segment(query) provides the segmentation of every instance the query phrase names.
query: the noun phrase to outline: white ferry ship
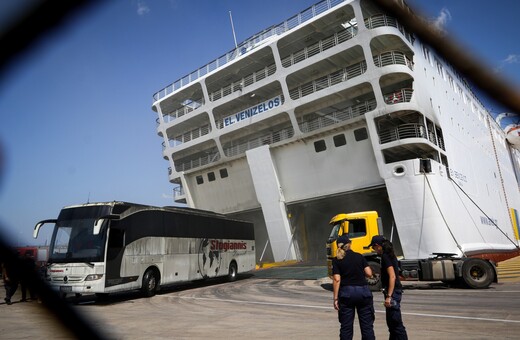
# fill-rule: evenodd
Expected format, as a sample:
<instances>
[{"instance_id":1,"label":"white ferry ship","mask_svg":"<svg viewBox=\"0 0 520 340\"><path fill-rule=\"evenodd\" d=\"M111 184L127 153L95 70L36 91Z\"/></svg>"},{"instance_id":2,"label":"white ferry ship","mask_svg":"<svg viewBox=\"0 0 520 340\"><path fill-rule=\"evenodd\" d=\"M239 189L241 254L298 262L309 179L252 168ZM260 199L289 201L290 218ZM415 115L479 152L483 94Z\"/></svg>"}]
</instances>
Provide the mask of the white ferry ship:
<instances>
[{"instance_id":1,"label":"white ferry ship","mask_svg":"<svg viewBox=\"0 0 520 340\"><path fill-rule=\"evenodd\" d=\"M505 134L457 71L392 17L368 0L324 0L249 38L227 53L191 72L154 94L152 108L158 115L158 134L163 140L163 156L169 163L169 181L174 184L174 201L191 207L219 212L255 223L257 261L326 260L325 243L330 231L328 223L333 215L355 211L376 210L382 218L384 235L392 240L398 251L406 258L426 258L435 253L491 258L497 261L518 255L519 235L518 228L520 153L507 142Z\"/></svg>"}]
</instances>

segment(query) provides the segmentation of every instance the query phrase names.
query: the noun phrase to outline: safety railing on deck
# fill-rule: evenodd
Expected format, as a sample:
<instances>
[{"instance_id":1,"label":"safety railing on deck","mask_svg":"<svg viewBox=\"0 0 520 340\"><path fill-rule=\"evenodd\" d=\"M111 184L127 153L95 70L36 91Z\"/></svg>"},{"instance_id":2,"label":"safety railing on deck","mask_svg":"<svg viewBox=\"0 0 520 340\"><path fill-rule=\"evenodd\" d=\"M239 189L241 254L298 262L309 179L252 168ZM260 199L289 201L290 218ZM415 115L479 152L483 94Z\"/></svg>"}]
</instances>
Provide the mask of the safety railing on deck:
<instances>
[{"instance_id":1,"label":"safety railing on deck","mask_svg":"<svg viewBox=\"0 0 520 340\"><path fill-rule=\"evenodd\" d=\"M170 139L169 140L169 146L173 147L185 143L203 136L209 134L210 132L210 127L209 125L205 125L200 127L183 133L184 134L177 135ZM163 149L165 148L165 144L163 141Z\"/></svg>"},{"instance_id":2,"label":"safety railing on deck","mask_svg":"<svg viewBox=\"0 0 520 340\"><path fill-rule=\"evenodd\" d=\"M212 163L217 161L220 159L220 155L218 151L216 152L212 152L207 155L193 158L187 160L183 159L178 161L174 160L175 168L177 172L190 170L191 169Z\"/></svg>"},{"instance_id":3,"label":"safety railing on deck","mask_svg":"<svg viewBox=\"0 0 520 340\"><path fill-rule=\"evenodd\" d=\"M173 199L175 200L179 198L180 197L185 195L185 191L181 184L178 186L173 188Z\"/></svg>"},{"instance_id":4,"label":"safety railing on deck","mask_svg":"<svg viewBox=\"0 0 520 340\"><path fill-rule=\"evenodd\" d=\"M320 53L333 47L337 45L353 38L357 32L357 25L345 29L314 44L296 52L282 59L282 64L284 67L288 67Z\"/></svg>"},{"instance_id":5,"label":"safety railing on deck","mask_svg":"<svg viewBox=\"0 0 520 340\"><path fill-rule=\"evenodd\" d=\"M262 145L269 145L293 137L294 133L294 129L291 127L289 127L284 129L252 139L234 144L233 142L227 143L223 146L225 155L229 157L239 155L244 153L248 150L253 149Z\"/></svg>"},{"instance_id":6,"label":"safety railing on deck","mask_svg":"<svg viewBox=\"0 0 520 340\"><path fill-rule=\"evenodd\" d=\"M332 86L353 78L359 76L365 72L367 68L365 60L359 63L352 65L348 67L335 72L323 77L317 79L313 81L292 89L289 91L291 99L295 100L300 98L311 94L315 92Z\"/></svg>"},{"instance_id":7,"label":"safety railing on deck","mask_svg":"<svg viewBox=\"0 0 520 340\"><path fill-rule=\"evenodd\" d=\"M171 111L171 112L163 114L163 119L166 123L170 122L187 114L191 112L192 112L200 107L205 104L204 98L200 98L198 99L189 101L180 107Z\"/></svg>"},{"instance_id":8,"label":"safety railing on deck","mask_svg":"<svg viewBox=\"0 0 520 340\"><path fill-rule=\"evenodd\" d=\"M384 99L386 104L390 104L390 105L399 103L410 102L413 94L413 89L408 88L404 88L396 91L384 94Z\"/></svg>"},{"instance_id":9,"label":"safety railing on deck","mask_svg":"<svg viewBox=\"0 0 520 340\"><path fill-rule=\"evenodd\" d=\"M413 63L403 52L397 51L389 51L373 57L374 63L377 67L381 67L389 65L404 65L408 66L413 71Z\"/></svg>"},{"instance_id":10,"label":"safety railing on deck","mask_svg":"<svg viewBox=\"0 0 520 340\"><path fill-rule=\"evenodd\" d=\"M404 36L409 42L413 44L415 39L413 35L407 32L402 25L398 22L396 18L389 16L385 14L379 14L365 19L365 26L369 29L373 29L386 26L389 27L394 27L398 29Z\"/></svg>"},{"instance_id":11,"label":"safety railing on deck","mask_svg":"<svg viewBox=\"0 0 520 340\"><path fill-rule=\"evenodd\" d=\"M214 101L220 99L234 92L239 91L248 86L254 83L264 79L269 76L274 74L276 71L276 64L271 64L263 69L246 76L237 82L233 82L230 84L216 91L209 94L210 101Z\"/></svg>"},{"instance_id":12,"label":"safety railing on deck","mask_svg":"<svg viewBox=\"0 0 520 340\"><path fill-rule=\"evenodd\" d=\"M260 32L247 39L232 50L202 67L194 71L155 93L153 96L154 101L159 100L179 89L190 84L205 75L217 69L222 67L239 56L249 52L251 50L260 46L269 38L286 32L300 25L318 15L342 3L347 0L323 0L281 23Z\"/></svg>"},{"instance_id":13,"label":"safety railing on deck","mask_svg":"<svg viewBox=\"0 0 520 340\"><path fill-rule=\"evenodd\" d=\"M345 121L364 114L376 108L377 104L375 99L373 99L357 105L345 108L345 109L340 111L336 111L326 115L309 120L305 120L299 123L300 130L305 133L309 132Z\"/></svg>"},{"instance_id":14,"label":"safety railing on deck","mask_svg":"<svg viewBox=\"0 0 520 340\"><path fill-rule=\"evenodd\" d=\"M427 139L426 130L424 124L414 123L406 123L384 131L380 131L379 134L380 144L382 144L390 142L408 138L423 138Z\"/></svg>"}]
</instances>

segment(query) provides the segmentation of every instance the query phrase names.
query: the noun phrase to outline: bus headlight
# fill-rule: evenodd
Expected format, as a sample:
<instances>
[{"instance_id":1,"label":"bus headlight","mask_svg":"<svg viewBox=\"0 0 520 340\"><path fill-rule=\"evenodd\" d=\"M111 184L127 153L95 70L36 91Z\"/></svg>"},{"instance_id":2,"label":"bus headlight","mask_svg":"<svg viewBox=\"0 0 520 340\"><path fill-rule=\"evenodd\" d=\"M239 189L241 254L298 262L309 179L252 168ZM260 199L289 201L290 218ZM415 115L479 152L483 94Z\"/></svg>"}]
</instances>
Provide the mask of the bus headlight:
<instances>
[{"instance_id":1,"label":"bus headlight","mask_svg":"<svg viewBox=\"0 0 520 340\"><path fill-rule=\"evenodd\" d=\"M103 274L92 274L88 275L85 279L85 281L89 281L98 280L102 278L103 276Z\"/></svg>"}]
</instances>

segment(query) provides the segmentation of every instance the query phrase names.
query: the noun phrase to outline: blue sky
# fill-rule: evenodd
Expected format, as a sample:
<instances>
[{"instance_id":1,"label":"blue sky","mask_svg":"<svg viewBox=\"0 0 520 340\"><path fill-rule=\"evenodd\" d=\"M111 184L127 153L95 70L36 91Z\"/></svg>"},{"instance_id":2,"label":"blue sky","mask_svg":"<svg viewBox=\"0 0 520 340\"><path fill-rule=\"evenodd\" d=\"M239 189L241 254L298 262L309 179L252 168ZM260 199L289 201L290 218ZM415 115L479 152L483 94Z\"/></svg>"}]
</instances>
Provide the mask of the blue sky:
<instances>
[{"instance_id":1,"label":"blue sky","mask_svg":"<svg viewBox=\"0 0 520 340\"><path fill-rule=\"evenodd\" d=\"M316 2L308 0L265 0L261 1L229 0L122 0L107 2L103 1L72 19L57 32L46 36L28 52L18 57L0 81L0 145L3 155L0 171L0 223L4 237L14 245L34 244L31 234L35 223L41 219L55 218L63 206L87 202L121 200L160 206L173 204L172 189L167 173L168 164L162 157L161 139L156 132L156 115L151 109L153 94L174 81L232 49L234 45L229 16L231 10L238 43L270 26L281 22ZM409 1L446 30L455 34L458 39L486 62L487 66L516 83L520 84L520 48L518 41L520 30L516 24L520 6L516 0L504 0L493 6L487 1L445 0ZM49 235L44 232L37 244L43 244ZM490 109L498 113L501 109L492 103Z\"/></svg>"}]
</instances>

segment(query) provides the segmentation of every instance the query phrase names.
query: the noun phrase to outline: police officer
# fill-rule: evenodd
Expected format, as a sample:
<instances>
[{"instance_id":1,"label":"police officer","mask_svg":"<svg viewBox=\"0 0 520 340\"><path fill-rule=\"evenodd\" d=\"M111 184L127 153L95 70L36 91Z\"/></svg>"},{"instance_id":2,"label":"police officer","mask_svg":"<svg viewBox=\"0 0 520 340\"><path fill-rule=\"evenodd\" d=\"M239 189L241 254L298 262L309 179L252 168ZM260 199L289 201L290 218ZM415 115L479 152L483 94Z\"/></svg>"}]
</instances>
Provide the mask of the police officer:
<instances>
[{"instance_id":1,"label":"police officer","mask_svg":"<svg viewBox=\"0 0 520 340\"><path fill-rule=\"evenodd\" d=\"M373 326L374 318L373 296L367 284L366 277L372 277L372 271L363 255L350 250L351 242L347 236L340 236L337 240L338 250L337 257L332 261L333 279L333 289L334 307L338 312L338 318L341 325L340 330L340 340L353 339L353 326L355 315L355 311L357 310L360 327L363 340L370 340L375 339Z\"/></svg>"},{"instance_id":2,"label":"police officer","mask_svg":"<svg viewBox=\"0 0 520 340\"><path fill-rule=\"evenodd\" d=\"M384 304L386 308L386 321L390 335L389 339L394 340L408 340L406 329L403 323L401 313L400 306L402 295L402 286L399 277L399 268L398 261L395 255L392 243L381 236L374 236L369 246L373 248L381 257L381 279L385 300Z\"/></svg>"}]
</instances>

